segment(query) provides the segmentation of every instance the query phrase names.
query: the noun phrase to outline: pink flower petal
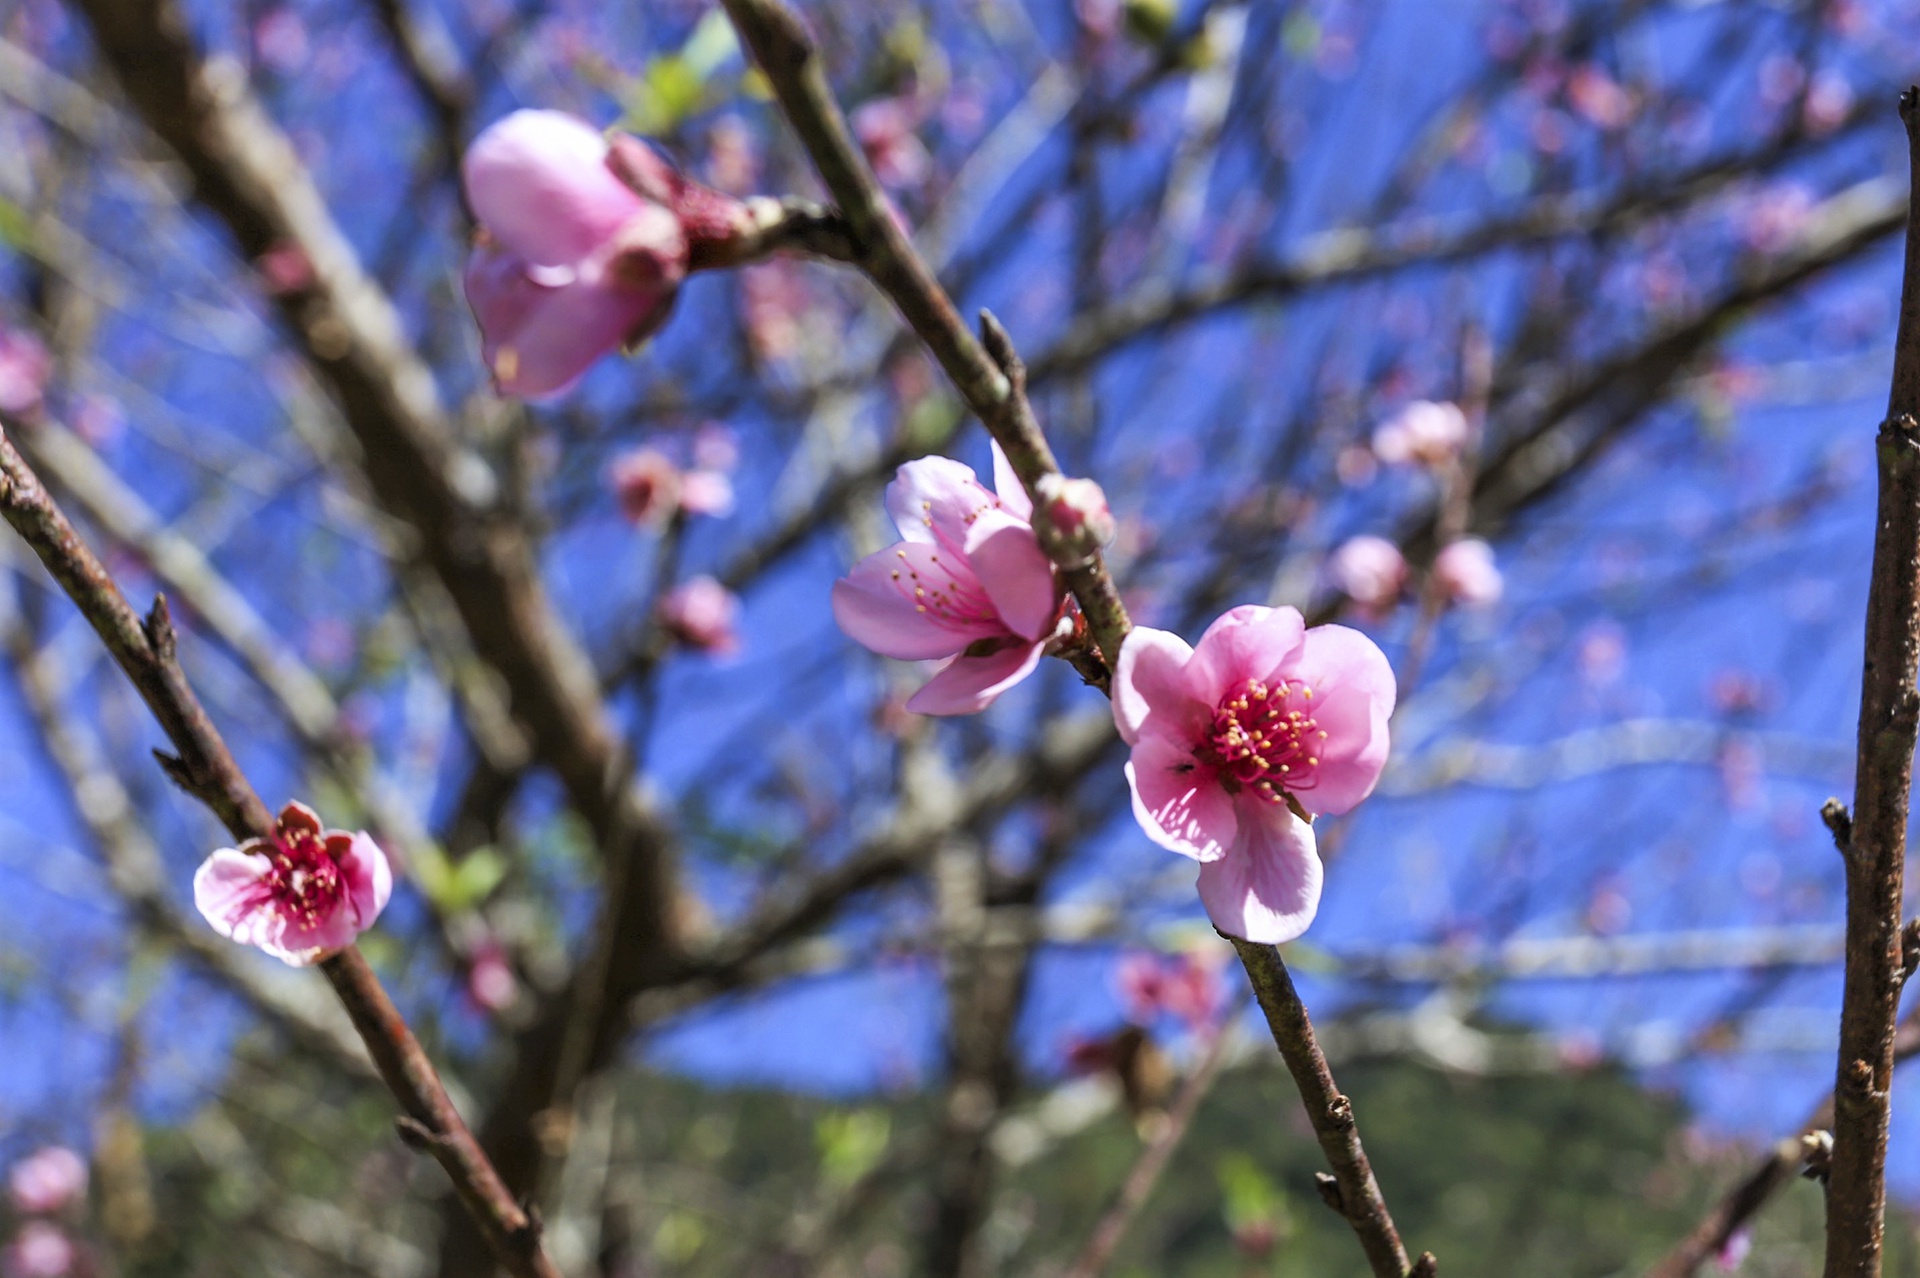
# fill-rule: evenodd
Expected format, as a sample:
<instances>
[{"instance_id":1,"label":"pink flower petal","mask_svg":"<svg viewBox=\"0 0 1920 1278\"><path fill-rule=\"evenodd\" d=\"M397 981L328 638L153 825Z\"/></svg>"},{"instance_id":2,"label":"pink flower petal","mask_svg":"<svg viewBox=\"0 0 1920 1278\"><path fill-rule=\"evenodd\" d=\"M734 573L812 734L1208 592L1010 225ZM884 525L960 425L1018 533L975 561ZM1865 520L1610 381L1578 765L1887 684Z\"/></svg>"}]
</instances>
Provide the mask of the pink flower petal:
<instances>
[{"instance_id":1,"label":"pink flower petal","mask_svg":"<svg viewBox=\"0 0 1920 1278\"><path fill-rule=\"evenodd\" d=\"M1112 684L1112 703L1116 725L1123 740L1134 745L1148 732L1159 732L1175 738L1198 742L1213 708L1195 700L1188 689L1185 668L1194 651L1182 638L1169 632L1145 627L1135 627L1125 639Z\"/></svg>"},{"instance_id":2,"label":"pink flower petal","mask_svg":"<svg viewBox=\"0 0 1920 1278\"><path fill-rule=\"evenodd\" d=\"M1019 520L1031 523L1033 511L1032 502L1000 445L997 441L991 441L995 490L1002 508Z\"/></svg>"},{"instance_id":3,"label":"pink flower petal","mask_svg":"<svg viewBox=\"0 0 1920 1278\"><path fill-rule=\"evenodd\" d=\"M346 890L346 898L352 908L353 922L357 931L371 927L390 899L393 883L390 863L385 853L368 834L361 832L353 835L344 853L336 857Z\"/></svg>"},{"instance_id":4,"label":"pink flower petal","mask_svg":"<svg viewBox=\"0 0 1920 1278\"><path fill-rule=\"evenodd\" d=\"M671 287L636 289L604 277L580 278L557 288L534 282L524 262L493 245L477 246L469 260L465 278L468 299L482 330L484 356L501 395L531 399L557 395L570 388L598 359L653 330L668 316L676 292Z\"/></svg>"},{"instance_id":5,"label":"pink flower petal","mask_svg":"<svg viewBox=\"0 0 1920 1278\"><path fill-rule=\"evenodd\" d=\"M994 496L980 485L972 469L945 457L929 456L902 465L886 490L885 507L905 541L945 545L957 553L964 548L968 526L976 515L997 505Z\"/></svg>"},{"instance_id":6,"label":"pink flower petal","mask_svg":"<svg viewBox=\"0 0 1920 1278\"><path fill-rule=\"evenodd\" d=\"M607 168L608 143L600 132L576 117L557 111L521 110L493 123L473 141L462 163L463 180L476 218L510 251L540 266L570 266L589 256L645 204Z\"/></svg>"},{"instance_id":7,"label":"pink flower petal","mask_svg":"<svg viewBox=\"0 0 1920 1278\"><path fill-rule=\"evenodd\" d=\"M1345 813L1370 795L1388 759L1390 721L1397 695L1395 676L1383 652L1364 634L1343 626L1325 625L1307 631L1300 653L1285 669L1289 677L1300 679L1315 691L1312 713L1320 731L1328 733L1318 750L1319 764L1314 770L1311 787L1296 792L1302 804L1312 815Z\"/></svg>"},{"instance_id":8,"label":"pink flower petal","mask_svg":"<svg viewBox=\"0 0 1920 1278\"><path fill-rule=\"evenodd\" d=\"M266 855L245 853L232 849L221 849L210 855L196 871L193 884L196 907L216 932L243 944L260 944L262 937L277 936L277 921L270 912L261 910L261 879L271 870L271 862Z\"/></svg>"},{"instance_id":9,"label":"pink flower petal","mask_svg":"<svg viewBox=\"0 0 1920 1278\"><path fill-rule=\"evenodd\" d=\"M978 582L957 582L951 569L967 570L952 553L925 542L906 541L867 557L833 586L831 598L834 617L844 633L873 652L904 661L952 657L977 640L1003 637L1006 633ZM936 591L970 605L970 609L930 606L926 600Z\"/></svg>"},{"instance_id":10,"label":"pink flower petal","mask_svg":"<svg viewBox=\"0 0 1920 1278\"><path fill-rule=\"evenodd\" d=\"M1126 768L1136 819L1150 838L1164 848L1208 863L1227 855L1235 843L1240 819L1234 804L1211 769L1197 763L1189 747L1175 739L1155 733L1143 736L1134 746Z\"/></svg>"},{"instance_id":11,"label":"pink flower petal","mask_svg":"<svg viewBox=\"0 0 1920 1278\"><path fill-rule=\"evenodd\" d=\"M1266 679L1299 649L1306 630L1300 612L1290 607L1271 608L1249 605L1237 607L1222 615L1204 633L1186 670L1188 686L1196 699L1210 707L1217 706L1227 692L1250 678Z\"/></svg>"},{"instance_id":12,"label":"pink flower petal","mask_svg":"<svg viewBox=\"0 0 1920 1278\"><path fill-rule=\"evenodd\" d=\"M1210 918L1222 932L1254 942L1276 944L1296 939L1310 926L1320 901L1323 871L1311 826L1295 817L1285 806L1247 797L1238 804L1240 840L1228 855L1202 865L1197 887Z\"/></svg>"},{"instance_id":13,"label":"pink flower petal","mask_svg":"<svg viewBox=\"0 0 1920 1278\"><path fill-rule=\"evenodd\" d=\"M980 512L967 532L964 550L969 563L1007 629L1029 640L1039 641L1049 636L1060 613L1061 591L1051 564L1039 546L1032 527L1000 509Z\"/></svg>"},{"instance_id":14,"label":"pink flower petal","mask_svg":"<svg viewBox=\"0 0 1920 1278\"><path fill-rule=\"evenodd\" d=\"M905 707L908 711L930 715L959 715L976 713L985 709L1001 694L1030 675L1038 667L1044 645L1037 643L1027 644L1010 641L1007 646L987 655L957 657L944 667L909 699Z\"/></svg>"}]
</instances>

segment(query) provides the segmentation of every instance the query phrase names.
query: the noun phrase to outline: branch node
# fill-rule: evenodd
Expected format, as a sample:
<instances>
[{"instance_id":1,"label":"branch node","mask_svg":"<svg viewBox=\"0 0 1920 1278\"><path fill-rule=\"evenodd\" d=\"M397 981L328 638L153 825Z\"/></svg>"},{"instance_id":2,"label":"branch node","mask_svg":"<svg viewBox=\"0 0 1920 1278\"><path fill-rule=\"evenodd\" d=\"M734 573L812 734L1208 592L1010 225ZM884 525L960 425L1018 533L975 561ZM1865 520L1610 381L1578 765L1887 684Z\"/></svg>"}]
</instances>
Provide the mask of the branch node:
<instances>
[{"instance_id":1,"label":"branch node","mask_svg":"<svg viewBox=\"0 0 1920 1278\"><path fill-rule=\"evenodd\" d=\"M1800 1152L1804 1165L1800 1174L1805 1178L1826 1184L1830 1174L1833 1145L1833 1133L1829 1130L1822 1129L1804 1134L1800 1139Z\"/></svg>"},{"instance_id":2,"label":"branch node","mask_svg":"<svg viewBox=\"0 0 1920 1278\"><path fill-rule=\"evenodd\" d=\"M161 593L156 596L143 625L145 635L157 661L163 665L171 665L176 661L177 645L177 634L174 627L166 595Z\"/></svg>"},{"instance_id":3,"label":"branch node","mask_svg":"<svg viewBox=\"0 0 1920 1278\"><path fill-rule=\"evenodd\" d=\"M1327 1115L1330 1122L1336 1129L1343 1131L1350 1130L1355 1126L1355 1117L1350 1100L1345 1094L1337 1094L1327 1106Z\"/></svg>"},{"instance_id":4,"label":"branch node","mask_svg":"<svg viewBox=\"0 0 1920 1278\"><path fill-rule=\"evenodd\" d=\"M1438 1264L1437 1257L1431 1251L1421 1252L1409 1272L1409 1278L1435 1278L1438 1272Z\"/></svg>"},{"instance_id":5,"label":"branch node","mask_svg":"<svg viewBox=\"0 0 1920 1278\"><path fill-rule=\"evenodd\" d=\"M416 1152L431 1153L444 1143L442 1138L427 1125L407 1115L401 1115L394 1118L393 1125L401 1141Z\"/></svg>"},{"instance_id":6,"label":"branch node","mask_svg":"<svg viewBox=\"0 0 1920 1278\"><path fill-rule=\"evenodd\" d=\"M1338 1215L1346 1216L1346 1208L1344 1197L1337 1180L1332 1174L1325 1172L1315 1172L1314 1177L1315 1189L1322 1201Z\"/></svg>"},{"instance_id":7,"label":"branch node","mask_svg":"<svg viewBox=\"0 0 1920 1278\"><path fill-rule=\"evenodd\" d=\"M1902 986L1913 976L1916 970L1920 970L1920 916L1908 921L1903 927L1901 933L1901 980Z\"/></svg>"},{"instance_id":8,"label":"branch node","mask_svg":"<svg viewBox=\"0 0 1920 1278\"><path fill-rule=\"evenodd\" d=\"M200 791L199 780L183 758L157 748L152 752L160 768L175 785L189 794L197 797Z\"/></svg>"},{"instance_id":9,"label":"branch node","mask_svg":"<svg viewBox=\"0 0 1920 1278\"><path fill-rule=\"evenodd\" d=\"M1875 1071L1873 1065L1863 1059L1855 1059L1848 1064L1842 1074L1842 1085L1850 1098L1860 1098L1870 1096L1875 1090Z\"/></svg>"},{"instance_id":10,"label":"branch node","mask_svg":"<svg viewBox=\"0 0 1920 1278\"><path fill-rule=\"evenodd\" d=\"M1008 333L990 310L983 307L979 313L979 328L981 340L989 356L1008 379L1015 396L1025 394L1027 370Z\"/></svg>"},{"instance_id":11,"label":"branch node","mask_svg":"<svg viewBox=\"0 0 1920 1278\"><path fill-rule=\"evenodd\" d=\"M1853 825L1851 816L1845 804L1839 798L1829 798L1821 807L1821 818L1830 831L1838 850L1844 855L1850 851Z\"/></svg>"}]
</instances>

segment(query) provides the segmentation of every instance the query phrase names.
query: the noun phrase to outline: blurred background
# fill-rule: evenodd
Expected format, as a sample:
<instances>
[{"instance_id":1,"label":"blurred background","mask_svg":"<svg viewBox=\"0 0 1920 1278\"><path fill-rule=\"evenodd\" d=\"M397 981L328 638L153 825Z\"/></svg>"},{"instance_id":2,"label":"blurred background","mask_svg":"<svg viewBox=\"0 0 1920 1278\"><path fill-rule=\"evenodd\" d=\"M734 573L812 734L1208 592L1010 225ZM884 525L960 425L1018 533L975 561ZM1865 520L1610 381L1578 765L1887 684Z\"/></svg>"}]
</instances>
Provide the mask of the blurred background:
<instances>
[{"instance_id":1,"label":"blurred background","mask_svg":"<svg viewBox=\"0 0 1920 1278\"><path fill-rule=\"evenodd\" d=\"M1245 1022L1244 979L1197 906L1191 866L1138 833L1105 701L1056 661L977 719L933 722L901 709L926 672L872 658L834 629L826 592L854 559L892 541L879 491L900 461L939 450L986 469L985 438L879 296L843 268L788 259L692 279L659 337L545 405L491 396L458 279L468 239L456 161L476 131L516 106L555 107L647 135L688 172L729 193L819 193L718 10L690 0L0 0L0 420L139 601L168 593L189 673L262 794L374 832L398 866L396 899L364 944L511 1181L541 1204L555 1258L574 1275L1062 1275L1186 1078L1218 1047L1223 1068L1113 1273L1324 1277L1365 1272L1348 1230L1313 1193L1319 1155L1275 1054ZM1639 1275L1828 1090L1836 1035L1843 877L1818 805L1850 792L1877 425L1885 405L1908 174L1894 97L1913 73L1920 7L1909 0L1077 0L823 0L803 5L863 146L963 311L993 307L1030 364L1035 404L1067 470L1102 482L1122 527L1110 556L1137 621L1194 636L1229 605L1284 602L1373 634L1401 677L1393 761L1375 799L1319 832L1329 871L1320 921L1288 950L1406 1236L1457 1274ZM438 1171L393 1138L390 1103L318 979L217 939L191 910L191 871L224 835L153 766L156 729L23 545L1 535L0 563L0 1167L64 1145L89 1163L88 1188L0 1208L14 1274L473 1276L486 1266ZM1780 1277L1819 1272L1820 1190L1797 1181L1715 1263ZM1460 473L1405 456L1406 408L1460 403L1476 434ZM1895 1086L1894 1189L1920 1195L1906 1083ZM1466 535L1492 546L1468 581L1430 579L1440 545ZM1890 1273L1920 1274L1905 1207L1890 1227Z\"/></svg>"}]
</instances>

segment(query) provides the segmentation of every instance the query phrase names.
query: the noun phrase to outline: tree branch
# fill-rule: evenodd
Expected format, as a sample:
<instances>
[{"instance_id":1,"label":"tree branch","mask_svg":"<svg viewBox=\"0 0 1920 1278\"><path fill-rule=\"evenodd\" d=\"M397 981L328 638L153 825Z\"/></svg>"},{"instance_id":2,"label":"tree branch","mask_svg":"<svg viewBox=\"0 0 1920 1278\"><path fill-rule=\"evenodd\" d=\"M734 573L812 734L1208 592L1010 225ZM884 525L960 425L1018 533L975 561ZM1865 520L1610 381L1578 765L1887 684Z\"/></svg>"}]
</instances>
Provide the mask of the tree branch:
<instances>
[{"instance_id":1,"label":"tree branch","mask_svg":"<svg viewBox=\"0 0 1920 1278\"><path fill-rule=\"evenodd\" d=\"M1825 1278L1877 1278L1881 1271L1885 1197L1885 1161L1890 1120L1895 1028L1903 976L1901 933L1902 884L1920 689L1916 689L1916 658L1920 645L1920 416L1920 118L1920 90L1908 89L1899 100L1914 165L1913 203L1909 211L1906 263L1889 409L1878 440L1879 496L1867 615L1853 823L1845 855L1847 895L1847 944L1836 1085L1832 1174L1829 1186Z\"/></svg>"}]
</instances>

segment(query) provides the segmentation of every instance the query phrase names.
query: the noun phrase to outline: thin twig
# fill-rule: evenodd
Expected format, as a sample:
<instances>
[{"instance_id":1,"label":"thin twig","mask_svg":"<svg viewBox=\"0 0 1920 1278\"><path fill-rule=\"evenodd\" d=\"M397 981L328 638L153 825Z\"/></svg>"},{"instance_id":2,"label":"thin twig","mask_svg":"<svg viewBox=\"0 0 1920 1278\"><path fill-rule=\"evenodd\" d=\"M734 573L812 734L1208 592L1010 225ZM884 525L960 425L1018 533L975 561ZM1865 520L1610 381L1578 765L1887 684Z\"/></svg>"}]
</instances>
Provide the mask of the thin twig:
<instances>
[{"instance_id":1,"label":"thin twig","mask_svg":"<svg viewBox=\"0 0 1920 1278\"><path fill-rule=\"evenodd\" d=\"M1879 497L1867 616L1855 793L1850 836L1844 849L1847 891L1847 943L1835 1099L1834 1148L1829 1197L1825 1278L1877 1278L1881 1271L1885 1196L1885 1162L1891 1111L1890 1086L1903 967L1900 936L1903 869L1920 689L1916 689L1916 652L1920 647L1920 421L1920 215L1920 90L1908 89L1899 100L1914 165L1903 288L1888 416L1878 436Z\"/></svg>"},{"instance_id":2,"label":"thin twig","mask_svg":"<svg viewBox=\"0 0 1920 1278\"><path fill-rule=\"evenodd\" d=\"M1044 517L1037 486L1060 469L1025 395L1025 371L999 323L983 312L979 338L969 329L928 263L915 248L852 135L828 83L819 55L798 17L778 0L726 0L725 6L746 47L771 84L783 113L801 140L851 232L855 264L887 295L1003 451L1036 505L1037 517ZM1092 634L1111 671L1128 627L1125 608L1099 554L1082 566L1063 568L1063 575L1086 616Z\"/></svg>"},{"instance_id":3,"label":"thin twig","mask_svg":"<svg viewBox=\"0 0 1920 1278\"><path fill-rule=\"evenodd\" d=\"M1361 1142L1352 1103L1336 1086L1305 1009L1276 947L1227 936L1242 960L1276 1043L1302 1097L1310 1122L1334 1172L1332 1183L1322 1194L1352 1226L1377 1278L1405 1278L1411 1270L1408 1255L1381 1194Z\"/></svg>"},{"instance_id":4,"label":"thin twig","mask_svg":"<svg viewBox=\"0 0 1920 1278\"><path fill-rule=\"evenodd\" d=\"M176 754L156 753L164 770L180 786L214 812L236 840L265 837L273 830L271 817L188 684L175 654L176 637L163 595L143 621L86 545L5 434L0 430L0 515L28 544L92 626L166 732ZM499 1259L518 1278L559 1278L540 1248L537 1224L514 1200L451 1103L429 1059L357 950L350 947L322 964L382 1076L410 1118L428 1137L426 1145L448 1172Z\"/></svg>"},{"instance_id":5,"label":"thin twig","mask_svg":"<svg viewBox=\"0 0 1920 1278\"><path fill-rule=\"evenodd\" d=\"M1065 1278L1098 1278L1105 1273L1121 1243L1149 1199L1172 1156L1186 1136L1201 1105L1217 1079L1228 1054L1227 1049L1245 1004L1238 1001L1218 1026L1204 1056L1189 1075L1161 1127L1141 1151L1115 1199L1102 1216L1078 1257L1068 1270Z\"/></svg>"}]
</instances>

